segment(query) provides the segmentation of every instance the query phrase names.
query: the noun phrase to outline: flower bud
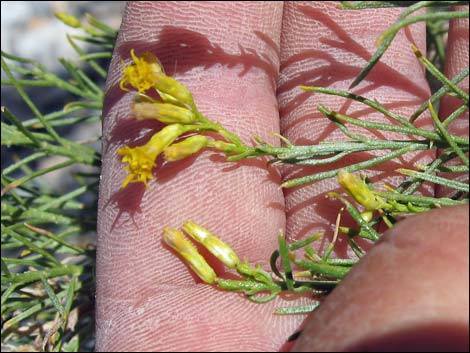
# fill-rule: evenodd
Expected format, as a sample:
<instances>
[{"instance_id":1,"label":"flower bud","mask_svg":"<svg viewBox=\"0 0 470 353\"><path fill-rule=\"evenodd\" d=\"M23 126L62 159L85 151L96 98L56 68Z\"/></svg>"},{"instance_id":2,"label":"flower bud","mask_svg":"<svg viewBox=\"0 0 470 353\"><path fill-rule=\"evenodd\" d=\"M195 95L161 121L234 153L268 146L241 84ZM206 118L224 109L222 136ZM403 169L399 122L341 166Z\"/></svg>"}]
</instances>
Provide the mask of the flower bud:
<instances>
[{"instance_id":1,"label":"flower bud","mask_svg":"<svg viewBox=\"0 0 470 353\"><path fill-rule=\"evenodd\" d=\"M81 23L79 19L72 15L62 12L56 12L54 16L65 24L70 27L75 28L81 27Z\"/></svg>"},{"instance_id":2,"label":"flower bud","mask_svg":"<svg viewBox=\"0 0 470 353\"><path fill-rule=\"evenodd\" d=\"M169 161L175 161L183 159L198 152L203 148L207 146L208 138L204 136L200 135L196 135L189 137L181 142L175 143L165 148L163 152L166 160Z\"/></svg>"},{"instance_id":3,"label":"flower bud","mask_svg":"<svg viewBox=\"0 0 470 353\"><path fill-rule=\"evenodd\" d=\"M203 245L209 252L215 256L226 266L233 269L237 266L240 262L239 258L230 246L212 234L206 229L191 221L186 221L183 225L182 229L190 236L195 240Z\"/></svg>"},{"instance_id":4,"label":"flower bud","mask_svg":"<svg viewBox=\"0 0 470 353\"><path fill-rule=\"evenodd\" d=\"M222 141L214 141L209 144L209 147L213 147L225 153L231 153L235 151L236 151L237 147L236 145Z\"/></svg>"},{"instance_id":5,"label":"flower bud","mask_svg":"<svg viewBox=\"0 0 470 353\"><path fill-rule=\"evenodd\" d=\"M148 145L149 150L153 152L157 150L157 155L159 154L176 139L180 136L186 131L183 125L179 124L172 124L167 126L166 126L161 130L154 135L152 137L146 145Z\"/></svg>"},{"instance_id":6,"label":"flower bud","mask_svg":"<svg viewBox=\"0 0 470 353\"><path fill-rule=\"evenodd\" d=\"M148 102L137 102L132 105L132 109L134 113L137 120L150 119L155 119L163 123L168 124L178 123L183 124L190 124L195 122L196 118L194 114L189 110L185 108L168 103Z\"/></svg>"},{"instance_id":7,"label":"flower bud","mask_svg":"<svg viewBox=\"0 0 470 353\"><path fill-rule=\"evenodd\" d=\"M366 210L376 210L382 208L385 203L384 200L375 194L373 192L367 185L364 181L357 177L353 174L343 169L340 169L337 175L337 179L339 183L351 197L352 197L360 204L366 208Z\"/></svg>"},{"instance_id":8,"label":"flower bud","mask_svg":"<svg viewBox=\"0 0 470 353\"><path fill-rule=\"evenodd\" d=\"M178 230L166 227L163 231L163 241L185 259L193 271L205 282L211 285L217 277L214 271L196 249Z\"/></svg>"},{"instance_id":9,"label":"flower bud","mask_svg":"<svg viewBox=\"0 0 470 353\"><path fill-rule=\"evenodd\" d=\"M188 89L181 83L175 79L163 73L156 73L155 76L155 88L159 93L161 92L172 97L179 103L185 105L193 106L194 104L192 95Z\"/></svg>"}]
</instances>

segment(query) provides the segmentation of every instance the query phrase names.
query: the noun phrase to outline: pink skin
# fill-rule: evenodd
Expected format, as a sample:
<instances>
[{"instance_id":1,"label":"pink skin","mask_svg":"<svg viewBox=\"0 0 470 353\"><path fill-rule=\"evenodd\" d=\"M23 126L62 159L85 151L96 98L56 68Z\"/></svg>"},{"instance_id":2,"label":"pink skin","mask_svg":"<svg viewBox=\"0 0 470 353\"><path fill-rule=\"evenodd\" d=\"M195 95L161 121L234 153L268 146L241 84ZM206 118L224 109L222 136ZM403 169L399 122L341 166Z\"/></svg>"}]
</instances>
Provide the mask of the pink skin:
<instances>
[{"instance_id":1,"label":"pink skin","mask_svg":"<svg viewBox=\"0 0 470 353\"><path fill-rule=\"evenodd\" d=\"M271 314L277 306L306 304L308 297L279 300L263 305L252 304L240 295L222 292L200 283L171 251L160 240L163 226L180 227L184 220L192 219L205 226L231 244L240 257L265 264L275 247L279 229L286 229L288 238L295 239L314 231L325 231L329 234L338 209L338 203L323 200L324 192L336 187L327 181L283 194L279 187L281 176L275 169L268 169L262 160L230 164L212 151L206 151L194 158L160 166L148 189L137 183L120 190L125 173L115 151L126 144L141 145L159 124L133 121L129 108L133 93L123 94L118 89L122 58L127 60L131 47L139 54L148 50L159 56L167 72L186 84L193 93L198 107L207 117L221 122L245 141L255 134L275 143L268 131L280 132L297 143L341 137L313 108L318 103L353 114L357 110L363 118L383 119L362 106L344 105L344 101L329 96L309 95L305 100L296 86L305 83L345 89L373 51L375 38L394 21L399 11L387 10L343 14L329 4L257 3L155 3L133 2L127 6L108 82L104 129L104 156L100 198L97 270L97 350L248 351L280 350L289 335L299 328L305 317L278 317ZM396 239L387 236L325 302L317 313L307 320L306 329L295 348L302 350L322 349L328 341L332 350L371 344L382 347L380 339L396 333L402 337L421 325L428 311L437 324L466 325L468 343L468 236L468 212L462 207L454 212L450 209L415 217L395 230ZM405 116L414 110L429 93L422 68L408 49L413 42L424 51L424 26L418 25L399 35L383 62L355 91L390 105L393 110ZM374 180L395 184L399 180L387 177L398 165L394 162L374 174ZM419 306L420 299L436 285L441 288ZM435 298L438 293L446 310L436 313ZM410 162L425 161L429 156L416 154ZM418 280L407 277L410 268L416 268ZM382 260L393 257L393 267L386 266ZM405 325L399 327L403 313L407 313ZM346 320L347 340L343 339L343 324ZM451 214L460 222L448 224ZM450 249L442 250L443 241L450 244ZM449 300L448 288L457 295ZM284 174L303 173L285 169ZM441 284L449 281L453 286L446 288ZM296 65L295 59L309 58ZM334 325L322 325L333 318ZM420 124L430 124L425 116ZM438 277L433 266L440 267ZM366 305L377 301L376 307ZM352 313L359 308L360 316Z\"/></svg>"},{"instance_id":2,"label":"pink skin","mask_svg":"<svg viewBox=\"0 0 470 353\"><path fill-rule=\"evenodd\" d=\"M447 53L447 60L445 70L447 77L454 77L469 64L469 19L459 19L451 22L449 29L449 41ZM463 135L468 134L469 128L469 112L467 108L465 113L460 116L458 120L453 123L449 128L453 133ZM457 98L451 97L445 97L444 103L440 110L440 117L444 118L451 114L453 111L459 107L460 102ZM469 79L468 76L457 85L468 93L469 87ZM467 173L454 176L457 180L464 182L468 182L469 177ZM449 191L439 187L436 191L438 196L448 196Z\"/></svg>"}]
</instances>

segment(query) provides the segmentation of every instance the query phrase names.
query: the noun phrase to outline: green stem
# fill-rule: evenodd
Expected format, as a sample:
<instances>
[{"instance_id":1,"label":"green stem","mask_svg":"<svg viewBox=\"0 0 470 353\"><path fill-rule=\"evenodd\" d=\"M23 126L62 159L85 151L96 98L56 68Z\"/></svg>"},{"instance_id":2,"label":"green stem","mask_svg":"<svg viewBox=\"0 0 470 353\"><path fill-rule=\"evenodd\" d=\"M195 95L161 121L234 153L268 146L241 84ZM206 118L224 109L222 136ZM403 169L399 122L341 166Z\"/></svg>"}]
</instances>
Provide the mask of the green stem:
<instances>
[{"instance_id":1,"label":"green stem","mask_svg":"<svg viewBox=\"0 0 470 353\"><path fill-rule=\"evenodd\" d=\"M56 164L50 167L39 170L35 172L33 172L19 179L17 179L9 184L4 188L2 189L1 194L2 196L11 189L16 188L25 183L37 177L62 168L72 165L76 162L72 160Z\"/></svg>"},{"instance_id":2,"label":"green stem","mask_svg":"<svg viewBox=\"0 0 470 353\"><path fill-rule=\"evenodd\" d=\"M469 106L464 104L458 108L452 113L442 122L442 126L445 128L456 119L461 116L461 114L465 112L468 108L468 107Z\"/></svg>"},{"instance_id":3,"label":"green stem","mask_svg":"<svg viewBox=\"0 0 470 353\"><path fill-rule=\"evenodd\" d=\"M356 126L374 130L380 130L396 132L403 133L401 134L420 136L426 138L433 141L443 141L441 136L435 132L422 129L413 126L412 128L408 127L401 126L363 120L355 119L333 111L330 111L330 115L335 119L337 119L343 122L347 122ZM447 131L447 135L455 142L468 145L469 143L469 139L464 137L450 135ZM450 145L449 140L445 139Z\"/></svg>"},{"instance_id":4,"label":"green stem","mask_svg":"<svg viewBox=\"0 0 470 353\"><path fill-rule=\"evenodd\" d=\"M412 48L415 54L418 58L423 64L429 72L452 91L460 98L468 104L469 97L467 93L461 89L449 79L437 68L421 53L417 47L413 45ZM469 12L467 10L466 17L469 17ZM448 13L451 14L453 13Z\"/></svg>"},{"instance_id":5,"label":"green stem","mask_svg":"<svg viewBox=\"0 0 470 353\"><path fill-rule=\"evenodd\" d=\"M448 87L445 85L436 92L413 113L409 120L412 124L428 107L429 101L432 104L434 104L440 99L449 91ZM463 80L463 79L469 75L469 68L468 66L462 70L459 74L454 77L451 81L453 84L457 84Z\"/></svg>"},{"instance_id":6,"label":"green stem","mask_svg":"<svg viewBox=\"0 0 470 353\"><path fill-rule=\"evenodd\" d=\"M415 171L406 169L397 169L398 172L405 175L412 176L418 178L437 184L448 187L454 189L463 191L470 192L469 185L464 183L452 180L437 176Z\"/></svg>"},{"instance_id":7,"label":"green stem","mask_svg":"<svg viewBox=\"0 0 470 353\"><path fill-rule=\"evenodd\" d=\"M387 29L378 39L379 43L383 42L386 38L394 37L399 30L411 24L418 22L425 21L442 20L446 20L458 18L468 18L469 14L469 11L459 11L457 12L441 12L427 13L422 15L418 15L414 17L404 19Z\"/></svg>"},{"instance_id":8,"label":"green stem","mask_svg":"<svg viewBox=\"0 0 470 353\"><path fill-rule=\"evenodd\" d=\"M430 102L429 107L430 113L435 125L442 136L448 143L451 148L461 159L466 166L469 167L469 160L462 150L457 144L457 138L451 135L443 125L440 120L435 111L433 107ZM468 147L468 141L467 144Z\"/></svg>"},{"instance_id":9,"label":"green stem","mask_svg":"<svg viewBox=\"0 0 470 353\"><path fill-rule=\"evenodd\" d=\"M330 95L339 96L357 101L366 105L374 109L388 117L396 121L401 124L411 128L414 127L409 121L402 117L390 111L376 102L359 95L345 91L331 89L327 88L319 87L300 86L302 90L326 94Z\"/></svg>"},{"instance_id":10,"label":"green stem","mask_svg":"<svg viewBox=\"0 0 470 353\"><path fill-rule=\"evenodd\" d=\"M409 203L409 202L421 205L433 206L437 205L444 206L451 206L464 204L468 202L468 200L455 200L448 198L439 198L431 197L416 195L406 195L398 193L392 192L384 192L374 191L375 194L388 200L392 200Z\"/></svg>"},{"instance_id":11,"label":"green stem","mask_svg":"<svg viewBox=\"0 0 470 353\"><path fill-rule=\"evenodd\" d=\"M11 277L7 278L2 277L1 281L2 285L7 284L24 284L37 281L41 279L42 277L47 278L52 278L61 276L66 275L81 275L84 269L84 266L74 265L67 265L53 268L48 270L33 271L17 274Z\"/></svg>"},{"instance_id":12,"label":"green stem","mask_svg":"<svg viewBox=\"0 0 470 353\"><path fill-rule=\"evenodd\" d=\"M329 265L330 264L320 263L308 262L304 260L295 261L295 264L301 267L312 272L312 273L327 277L331 277L335 278L340 279L344 278L346 276L350 269L349 267Z\"/></svg>"},{"instance_id":13,"label":"green stem","mask_svg":"<svg viewBox=\"0 0 470 353\"><path fill-rule=\"evenodd\" d=\"M335 177L340 169L344 169L350 172L354 172L362 170L366 168L370 168L377 165L395 158L409 152L423 149L423 145L413 145L411 144L401 148L390 153L348 166L328 171L289 180L280 185L282 188L288 188L297 186L308 183L315 182L328 178Z\"/></svg>"},{"instance_id":14,"label":"green stem","mask_svg":"<svg viewBox=\"0 0 470 353\"><path fill-rule=\"evenodd\" d=\"M17 169L20 168L29 163L43 157L47 155L45 152L37 152L32 154L9 166L2 171L2 175L7 175L11 173Z\"/></svg>"}]
</instances>

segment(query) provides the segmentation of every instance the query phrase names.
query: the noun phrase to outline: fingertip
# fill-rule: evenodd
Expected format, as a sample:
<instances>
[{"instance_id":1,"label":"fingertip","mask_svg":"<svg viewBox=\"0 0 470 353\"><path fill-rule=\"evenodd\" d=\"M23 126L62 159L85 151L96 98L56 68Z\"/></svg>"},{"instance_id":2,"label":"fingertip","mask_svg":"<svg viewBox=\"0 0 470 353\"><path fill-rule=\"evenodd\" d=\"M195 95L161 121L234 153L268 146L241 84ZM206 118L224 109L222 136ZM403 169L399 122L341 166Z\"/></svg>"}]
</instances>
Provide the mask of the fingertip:
<instances>
[{"instance_id":1,"label":"fingertip","mask_svg":"<svg viewBox=\"0 0 470 353\"><path fill-rule=\"evenodd\" d=\"M391 351L468 350L469 295L468 258L468 230L469 224L468 205L436 210L410 218L396 225L360 262L312 315L294 349L300 351Z\"/></svg>"}]
</instances>

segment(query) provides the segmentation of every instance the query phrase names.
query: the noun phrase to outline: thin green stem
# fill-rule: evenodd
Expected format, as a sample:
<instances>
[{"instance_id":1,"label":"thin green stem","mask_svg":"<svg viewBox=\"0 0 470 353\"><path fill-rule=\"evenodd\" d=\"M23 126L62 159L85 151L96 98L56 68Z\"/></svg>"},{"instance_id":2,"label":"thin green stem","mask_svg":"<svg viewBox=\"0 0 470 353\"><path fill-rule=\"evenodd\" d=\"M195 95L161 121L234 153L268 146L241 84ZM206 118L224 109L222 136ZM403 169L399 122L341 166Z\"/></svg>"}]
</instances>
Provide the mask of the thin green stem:
<instances>
[{"instance_id":1,"label":"thin green stem","mask_svg":"<svg viewBox=\"0 0 470 353\"><path fill-rule=\"evenodd\" d=\"M72 160L71 160L56 164L50 167L39 170L31 173L21 178L14 181L1 190L1 194L2 196L11 189L16 188L25 183L37 177L48 173L74 164L76 162Z\"/></svg>"},{"instance_id":2,"label":"thin green stem","mask_svg":"<svg viewBox=\"0 0 470 353\"><path fill-rule=\"evenodd\" d=\"M27 164L34 161L47 155L47 153L43 152L36 152L22 159L15 163L10 165L2 171L2 175L7 175Z\"/></svg>"},{"instance_id":3,"label":"thin green stem","mask_svg":"<svg viewBox=\"0 0 470 353\"><path fill-rule=\"evenodd\" d=\"M49 124L44 118L42 114L23 89L21 85L17 83L10 70L7 64L3 58L1 58L1 66L7 76L12 82L16 89L18 93L34 114L41 122L50 135L54 138L54 140L60 144L63 143L57 133Z\"/></svg>"},{"instance_id":4,"label":"thin green stem","mask_svg":"<svg viewBox=\"0 0 470 353\"><path fill-rule=\"evenodd\" d=\"M412 124L428 107L428 102L431 102L431 104L434 104L442 98L449 90L448 86L444 85L440 89L431 96L428 101L424 102L412 115L409 120ZM463 79L469 75L469 68L468 66L465 68L450 81L454 84L457 84L463 80Z\"/></svg>"},{"instance_id":5,"label":"thin green stem","mask_svg":"<svg viewBox=\"0 0 470 353\"><path fill-rule=\"evenodd\" d=\"M36 271L32 271L23 273L15 274L14 276L7 278L2 277L1 281L2 285L5 284L24 284L32 282L38 281L42 278L53 278L66 275L78 275L83 274L84 266L76 265L66 265L52 268L47 270Z\"/></svg>"},{"instance_id":6,"label":"thin green stem","mask_svg":"<svg viewBox=\"0 0 470 353\"><path fill-rule=\"evenodd\" d=\"M335 177L340 169L344 169L350 172L354 172L362 170L366 168L370 168L377 165L395 158L409 152L423 149L421 145L414 145L410 144L405 147L396 150L384 155L377 157L368 160L344 167L328 171L306 176L289 180L280 185L281 187L286 188L294 187L308 183L315 182L333 177Z\"/></svg>"},{"instance_id":7,"label":"thin green stem","mask_svg":"<svg viewBox=\"0 0 470 353\"><path fill-rule=\"evenodd\" d=\"M457 138L451 135L443 125L440 120L431 103L430 102L429 107L430 113L435 125L442 136L448 143L450 147L461 159L466 166L469 167L469 160L462 150L457 144ZM468 141L467 144L468 147Z\"/></svg>"},{"instance_id":8,"label":"thin green stem","mask_svg":"<svg viewBox=\"0 0 470 353\"><path fill-rule=\"evenodd\" d=\"M82 40L87 37L76 36L72 36L67 34L66 37L68 41L74 50L81 56L86 55L85 51L80 48L75 42L73 38L81 40ZM87 61L90 65L102 78L106 78L107 74L105 70L97 63L93 60L95 59L89 59L91 60L87 60ZM104 44L106 43L102 41L96 41L95 44Z\"/></svg>"},{"instance_id":9,"label":"thin green stem","mask_svg":"<svg viewBox=\"0 0 470 353\"><path fill-rule=\"evenodd\" d=\"M463 204L468 202L468 200L455 200L448 198L439 198L417 195L408 195L392 192L384 192L374 191L375 194L388 200L392 200L409 203L412 203L420 205L428 205L453 206Z\"/></svg>"},{"instance_id":10,"label":"thin green stem","mask_svg":"<svg viewBox=\"0 0 470 353\"><path fill-rule=\"evenodd\" d=\"M466 105L464 104L458 108L452 113L442 122L442 126L445 128L447 128L453 121L459 117L468 109L468 105Z\"/></svg>"},{"instance_id":11,"label":"thin green stem","mask_svg":"<svg viewBox=\"0 0 470 353\"><path fill-rule=\"evenodd\" d=\"M345 91L337 90L326 88L321 87L299 86L302 90L331 95L338 96L351 99L357 101L366 105L370 107L401 124L411 128L414 127L409 121L399 115L392 112L387 109L376 102L356 94Z\"/></svg>"},{"instance_id":12,"label":"thin green stem","mask_svg":"<svg viewBox=\"0 0 470 353\"><path fill-rule=\"evenodd\" d=\"M454 189L459 190L466 192L470 192L469 185L464 183L452 180L437 176L415 171L414 170L404 169L401 168L397 170L399 173L421 179L440 185Z\"/></svg>"},{"instance_id":13,"label":"thin green stem","mask_svg":"<svg viewBox=\"0 0 470 353\"><path fill-rule=\"evenodd\" d=\"M353 125L373 130L380 130L396 132L403 133L401 134L420 136L426 138L433 141L446 141L450 143L444 136L444 139L438 134L434 132L418 128L413 126L412 128L403 126L393 125L377 122L371 122L371 121L355 119L333 111L329 111L329 115L335 119L339 120L342 122L347 122ZM454 144L459 143L468 145L469 139L465 137L454 136L450 135L447 131L447 135L451 138Z\"/></svg>"},{"instance_id":14,"label":"thin green stem","mask_svg":"<svg viewBox=\"0 0 470 353\"><path fill-rule=\"evenodd\" d=\"M438 12L428 13L410 18L403 19L386 30L378 39L378 43L382 43L386 38L394 37L399 30L411 24L422 21L445 20L460 18L468 18L469 14L469 11L458 11L456 12Z\"/></svg>"},{"instance_id":15,"label":"thin green stem","mask_svg":"<svg viewBox=\"0 0 470 353\"><path fill-rule=\"evenodd\" d=\"M423 64L429 72L452 91L460 98L468 104L469 97L467 93L461 89L449 79L437 68L421 53L417 47L413 45L412 48L415 54L418 58ZM470 16L468 10L466 13L466 17Z\"/></svg>"},{"instance_id":16,"label":"thin green stem","mask_svg":"<svg viewBox=\"0 0 470 353\"><path fill-rule=\"evenodd\" d=\"M23 133L26 137L30 139L32 143L36 146L40 146L41 142L27 129L25 127L20 120L15 117L9 110L8 108L4 107L1 108L2 113L4 113L7 119L11 122L17 127L19 131Z\"/></svg>"}]
</instances>

